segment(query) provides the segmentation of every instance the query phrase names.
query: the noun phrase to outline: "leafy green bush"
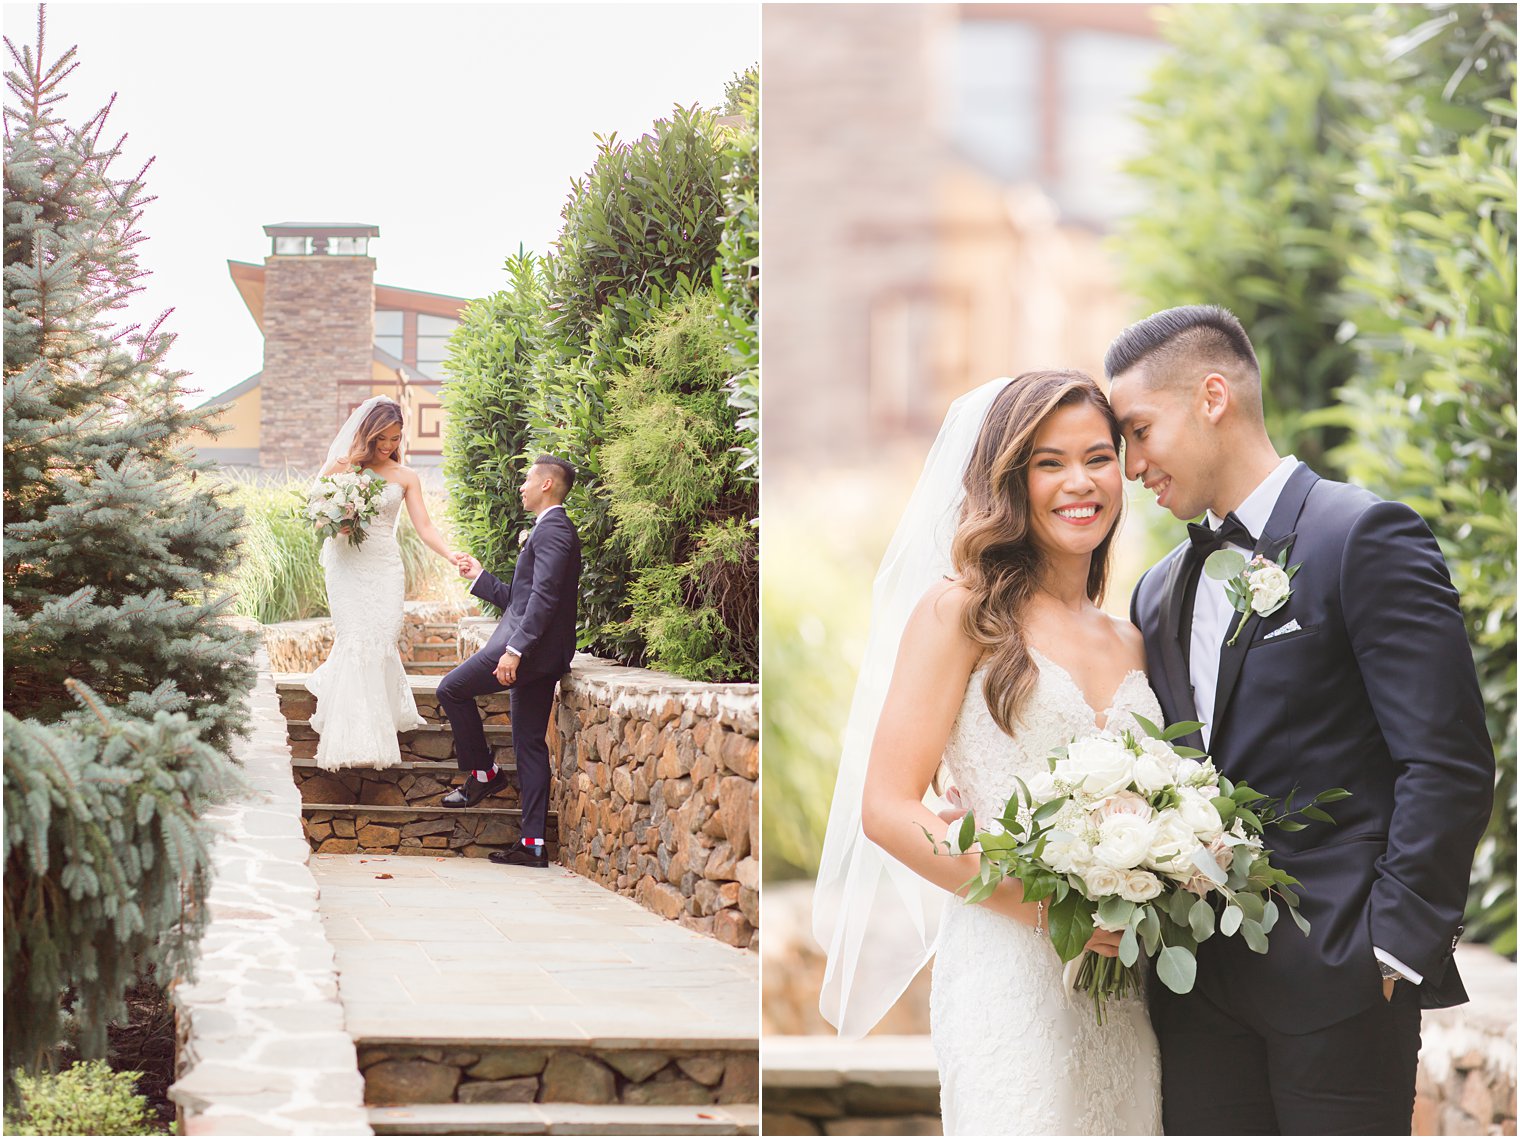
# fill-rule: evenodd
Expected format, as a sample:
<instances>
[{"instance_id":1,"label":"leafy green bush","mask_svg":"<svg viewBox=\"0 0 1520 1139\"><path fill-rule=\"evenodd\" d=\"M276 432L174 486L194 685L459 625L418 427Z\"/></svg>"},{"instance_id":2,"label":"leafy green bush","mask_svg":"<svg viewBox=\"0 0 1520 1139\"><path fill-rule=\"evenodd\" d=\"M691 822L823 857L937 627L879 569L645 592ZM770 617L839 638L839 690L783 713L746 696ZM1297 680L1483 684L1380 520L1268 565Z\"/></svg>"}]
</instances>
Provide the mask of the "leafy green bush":
<instances>
[{"instance_id":1,"label":"leafy green bush","mask_svg":"<svg viewBox=\"0 0 1520 1139\"><path fill-rule=\"evenodd\" d=\"M726 145L729 167L723 178L724 220L714 283L723 301L723 316L733 372L728 382L730 403L738 410L736 451L740 476L751 481L758 480L759 420L759 141L757 72L753 68L731 83L729 113L744 116L745 126L733 134Z\"/></svg>"},{"instance_id":2,"label":"leafy green bush","mask_svg":"<svg viewBox=\"0 0 1520 1139\"><path fill-rule=\"evenodd\" d=\"M1498 759L1499 779L1492 822L1479 853L1468 922L1471 934L1512 955L1516 948L1516 499L1515 52L1513 7L1507 21L1475 4L1446 10L1381 11L1388 40L1412 45L1398 58L1404 78L1359 150L1353 178L1365 200L1359 216L1369 251L1352 258L1345 288L1360 366L1353 381L1336 392L1339 404L1321 418L1346 426L1353 439L1334 456L1360 484L1417 508L1440 540L1462 602Z\"/></svg>"},{"instance_id":3,"label":"leafy green bush","mask_svg":"<svg viewBox=\"0 0 1520 1139\"><path fill-rule=\"evenodd\" d=\"M562 214L565 223L551 255L508 262L512 288L479 305L478 316L451 341L450 375L462 390L451 396L448 478L462 532L489 570L508 575L516 555L515 535L526 523L515 490L522 470L540 451L562 456L577 466L577 483L566 504L584 543L579 595L581 647L635 664L644 661L648 631L658 627L666 667L729 675L722 645L755 633L714 626L714 614L746 611L734 601L746 580L753 582L753 534L738 543L727 527L706 525L727 518L726 507L693 516L694 533L664 544L674 572L660 573L652 563L636 567L613 512L607 465L613 378L640 367L638 340L647 323L667 309L674 309L714 278L725 213L723 178L732 161L726 129L706 110L679 108L634 143L599 137L598 157L586 176L575 181ZM688 428L733 448L745 442L724 397L705 404L712 421ZM720 386L736 371L724 340ZM641 507L624 495L625 530ZM670 612L676 602L695 608L683 617ZM732 473L735 460L724 455L719 470Z\"/></svg>"},{"instance_id":4,"label":"leafy green bush","mask_svg":"<svg viewBox=\"0 0 1520 1139\"><path fill-rule=\"evenodd\" d=\"M1177 52L1156 72L1142 118L1152 145L1133 167L1152 199L1115 245L1138 292L1159 307L1192 302L1220 303L1240 314L1262 357L1274 441L1329 474L1340 472L1380 494L1407 502L1423 514L1442 546L1461 597L1500 767L1495 816L1478 858L1468 925L1509 954L1515 950L1515 156L1515 14L1512 5L1427 4L1360 6L1177 6L1163 18ZM1316 461L1320 446L1342 441Z\"/></svg>"},{"instance_id":5,"label":"leafy green bush","mask_svg":"<svg viewBox=\"0 0 1520 1139\"><path fill-rule=\"evenodd\" d=\"M729 352L719 302L711 293L698 293L651 320L633 346L637 364L610 382L609 416L603 458L608 504L619 546L626 551L631 571L632 624L646 643L651 664L696 680L722 680L754 677L758 666L756 539L749 521L756 511L756 487L737 478L735 411L728 399Z\"/></svg>"},{"instance_id":6,"label":"leafy green bush","mask_svg":"<svg viewBox=\"0 0 1520 1139\"><path fill-rule=\"evenodd\" d=\"M146 1098L133 1091L140 1072L113 1072L103 1060L80 1062L59 1073L45 1073L32 1077L19 1070L13 1075L19 1095L19 1108L5 1112L6 1132L11 1134L55 1136L99 1135L155 1135Z\"/></svg>"},{"instance_id":7,"label":"leafy green bush","mask_svg":"<svg viewBox=\"0 0 1520 1139\"><path fill-rule=\"evenodd\" d=\"M1360 5L1204 4L1157 8L1157 20L1174 49L1157 67L1137 117L1146 139L1142 155L1126 167L1145 191L1145 204L1120 227L1110 244L1124 267L1125 284L1153 310L1194 303L1221 303L1234 310L1250 334L1268 384L1264 393L1270 435L1282 446L1327 475L1337 474L1325 454L1343 435L1330 426L1306 427L1301 417L1330 403L1331 393L1351 377L1355 351L1340 338L1339 284L1356 241L1354 198L1340 187L1352 161L1350 148L1367 123L1356 93L1381 73L1378 41L1367 30Z\"/></svg>"},{"instance_id":8,"label":"leafy green bush","mask_svg":"<svg viewBox=\"0 0 1520 1139\"><path fill-rule=\"evenodd\" d=\"M239 478L224 472L230 486L227 500L245 513L242 556L225 586L235 594L232 611L267 624L323 616L328 614L325 575L320 563L321 540L303 515L310 481L298 478L274 483ZM409 600L462 598L455 571L422 543L403 509L396 529L405 573L405 596ZM446 505L442 496L424 492L430 516L442 526Z\"/></svg>"}]
</instances>

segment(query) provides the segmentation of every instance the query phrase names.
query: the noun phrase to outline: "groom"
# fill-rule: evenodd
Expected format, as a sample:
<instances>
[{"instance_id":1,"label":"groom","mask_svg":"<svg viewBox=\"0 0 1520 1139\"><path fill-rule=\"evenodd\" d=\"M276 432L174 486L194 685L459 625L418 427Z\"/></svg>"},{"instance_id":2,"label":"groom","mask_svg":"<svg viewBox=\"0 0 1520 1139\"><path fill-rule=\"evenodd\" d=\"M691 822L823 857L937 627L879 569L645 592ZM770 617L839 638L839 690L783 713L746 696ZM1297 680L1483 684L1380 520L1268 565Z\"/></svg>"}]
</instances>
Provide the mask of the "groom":
<instances>
[{"instance_id":1,"label":"groom","mask_svg":"<svg viewBox=\"0 0 1520 1139\"><path fill-rule=\"evenodd\" d=\"M1140 480L1180 520L1207 514L1207 526L1189 525L1190 538L1144 575L1132 599L1131 616L1144 635L1150 674L1168 721L1203 720L1202 741L1221 773L1274 797L1297 790L1299 803L1337 785L1353 794L1329 807L1336 824L1312 823L1302 832L1269 831L1275 862L1300 880L1308 936L1280 921L1262 957L1234 938L1212 937L1199 947L1196 989L1183 997L1152 984L1150 1005L1162 1055L1164 1129L1169 1134L1409 1134L1422 1007L1447 1007L1468 1000L1453 960L1475 847L1490 814L1495 762L1458 599L1435 539L1412 508L1321 477L1291 456L1279 459L1264 425L1260 374L1252 345L1235 316L1216 306L1187 306L1158 313L1121 332L1106 354L1111 400L1126 441L1126 476ZM1227 547L1298 567L1285 605L1268 616L1249 613L1234 645L1228 643L1243 616L1232 608L1222 584L1199 572L1211 551Z\"/></svg>"},{"instance_id":2,"label":"groom","mask_svg":"<svg viewBox=\"0 0 1520 1139\"><path fill-rule=\"evenodd\" d=\"M438 702L451 723L458 765L471 777L440 801L447 807L471 807L506 787L509 777L492 762L475 697L510 689L510 720L521 798L521 840L514 848L489 853L491 862L543 868L547 865L545 841L550 770L546 734L556 683L569 667L576 647L576 608L581 559L580 540L562 505L576 477L573 466L561 458L541 454L529 469L519 492L523 505L536 519L519 553L510 586L484 570L474 557L462 554L458 563L460 575L472 580L471 593L503 609L502 619L483 648L444 677L437 687Z\"/></svg>"}]
</instances>

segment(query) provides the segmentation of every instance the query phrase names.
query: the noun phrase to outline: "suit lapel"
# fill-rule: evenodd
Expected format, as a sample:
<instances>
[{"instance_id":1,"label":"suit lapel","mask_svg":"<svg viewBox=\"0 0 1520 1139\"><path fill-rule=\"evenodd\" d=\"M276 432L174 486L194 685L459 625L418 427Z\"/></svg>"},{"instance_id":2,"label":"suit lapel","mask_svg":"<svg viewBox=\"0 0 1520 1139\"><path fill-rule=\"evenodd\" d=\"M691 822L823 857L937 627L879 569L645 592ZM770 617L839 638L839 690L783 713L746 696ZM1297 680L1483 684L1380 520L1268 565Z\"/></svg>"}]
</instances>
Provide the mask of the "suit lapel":
<instances>
[{"instance_id":1,"label":"suit lapel","mask_svg":"<svg viewBox=\"0 0 1520 1139\"><path fill-rule=\"evenodd\" d=\"M1163 583L1160 633L1161 677L1168 690L1168 705L1177 711L1176 720L1197 720L1189 671L1184 649L1182 622L1188 583L1196 558L1190 543L1181 549L1172 560ZM1201 740L1192 746L1201 746Z\"/></svg>"},{"instance_id":2,"label":"suit lapel","mask_svg":"<svg viewBox=\"0 0 1520 1139\"><path fill-rule=\"evenodd\" d=\"M1254 552L1274 562L1284 549L1289 549L1296 537L1294 529L1309 491L1319 477L1301 462L1284 485ZM1261 618L1253 612L1247 618L1239 636L1232 647L1228 642L1241 618L1233 610L1228 624L1229 632L1221 645L1211 740L1212 749L1218 749L1226 717L1249 647Z\"/></svg>"}]
</instances>

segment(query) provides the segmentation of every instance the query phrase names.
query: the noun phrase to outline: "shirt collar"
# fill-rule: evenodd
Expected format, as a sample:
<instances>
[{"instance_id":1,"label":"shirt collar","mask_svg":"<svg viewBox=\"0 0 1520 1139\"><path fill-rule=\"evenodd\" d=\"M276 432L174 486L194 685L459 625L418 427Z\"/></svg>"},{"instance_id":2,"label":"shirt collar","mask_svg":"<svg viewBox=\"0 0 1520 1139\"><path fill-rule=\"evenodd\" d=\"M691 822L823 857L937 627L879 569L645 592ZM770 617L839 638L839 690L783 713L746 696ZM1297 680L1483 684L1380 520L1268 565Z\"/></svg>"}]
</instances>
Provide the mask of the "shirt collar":
<instances>
[{"instance_id":1,"label":"shirt collar","mask_svg":"<svg viewBox=\"0 0 1520 1139\"><path fill-rule=\"evenodd\" d=\"M1260 536L1269 520L1283 488L1298 464L1296 456L1288 455L1280 460L1278 464L1234 512L1236 516L1250 533ZM1210 527L1217 530L1222 523L1222 519L1211 510L1206 513Z\"/></svg>"},{"instance_id":2,"label":"shirt collar","mask_svg":"<svg viewBox=\"0 0 1520 1139\"><path fill-rule=\"evenodd\" d=\"M534 527L546 515L552 510L557 509L564 510L563 504L557 503L551 505L534 518Z\"/></svg>"}]
</instances>

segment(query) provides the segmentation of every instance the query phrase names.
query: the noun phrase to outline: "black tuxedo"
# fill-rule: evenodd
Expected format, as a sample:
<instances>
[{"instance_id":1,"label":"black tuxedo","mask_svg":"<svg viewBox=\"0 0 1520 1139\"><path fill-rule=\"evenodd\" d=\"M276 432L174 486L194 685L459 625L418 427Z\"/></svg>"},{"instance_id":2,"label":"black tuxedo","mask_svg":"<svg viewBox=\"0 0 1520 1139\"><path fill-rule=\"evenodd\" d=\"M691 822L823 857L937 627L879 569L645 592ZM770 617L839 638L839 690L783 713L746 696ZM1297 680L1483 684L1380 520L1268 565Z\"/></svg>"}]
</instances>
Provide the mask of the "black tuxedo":
<instances>
[{"instance_id":1,"label":"black tuxedo","mask_svg":"<svg viewBox=\"0 0 1520 1139\"><path fill-rule=\"evenodd\" d=\"M504 689L493 673L508 646L521 653L516 679L510 691L512 736L521 796L523 836L543 839L546 831L549 767L546 734L556 682L568 670L576 648L577 591L581 565L580 537L562 507L552 507L541 514L521 550L509 585L484 571L472 583L471 593L503 609L503 617L483 648L444 677L438 687L439 702L451 722L459 768L466 771L490 768L491 759L475 697Z\"/></svg>"},{"instance_id":2,"label":"black tuxedo","mask_svg":"<svg viewBox=\"0 0 1520 1139\"><path fill-rule=\"evenodd\" d=\"M1330 1052L1371 1055L1386 1035L1414 1034L1394 1059L1409 1081L1390 1095L1408 1133L1420 1007L1446 1007L1468 999L1452 961L1475 848L1490 814L1494 775L1493 752L1458 599L1436 542L1414 510L1352 486L1321 479L1300 463L1283 488L1255 551L1272 558L1288 547L1288 565L1298 565L1289 602L1268 618L1250 616L1234 648L1221 645L1215 707L1195 710L1187 658L1194 591L1202 560L1189 543L1178 547L1142 578L1132 600L1131 617L1144 634L1150 676L1167 719L1210 722L1210 754L1221 773L1276 798L1298 789L1300 802L1329 787L1345 787L1353 796L1327 806L1337 825L1313 823L1300 832L1268 831L1274 862L1302 881L1300 912L1312 925L1307 938L1288 920L1277 923L1265 956L1251 953L1238 938L1213 937L1199 947L1197 989L1184 998L1152 985L1153 1016L1162 1045L1168 1131L1232 1129L1206 1106L1188 1116L1189 1084L1203 1096L1194 1049L1223 1052L1234 1048L1198 1029L1217 1015L1304 1057L1316 1053L1308 1034L1328 1031L1338 1042ZM1351 1117L1299 1115L1290 1090L1274 1084L1267 1098L1279 1117L1269 1130L1358 1130ZM1374 944L1424 977L1419 987L1400 982L1391 1006L1384 1002ZM1365 1047L1343 1036L1353 1026L1369 1036ZM1268 1062L1276 1081L1287 1070L1269 1058ZM1268 636L1294 620L1298 630Z\"/></svg>"}]
</instances>

